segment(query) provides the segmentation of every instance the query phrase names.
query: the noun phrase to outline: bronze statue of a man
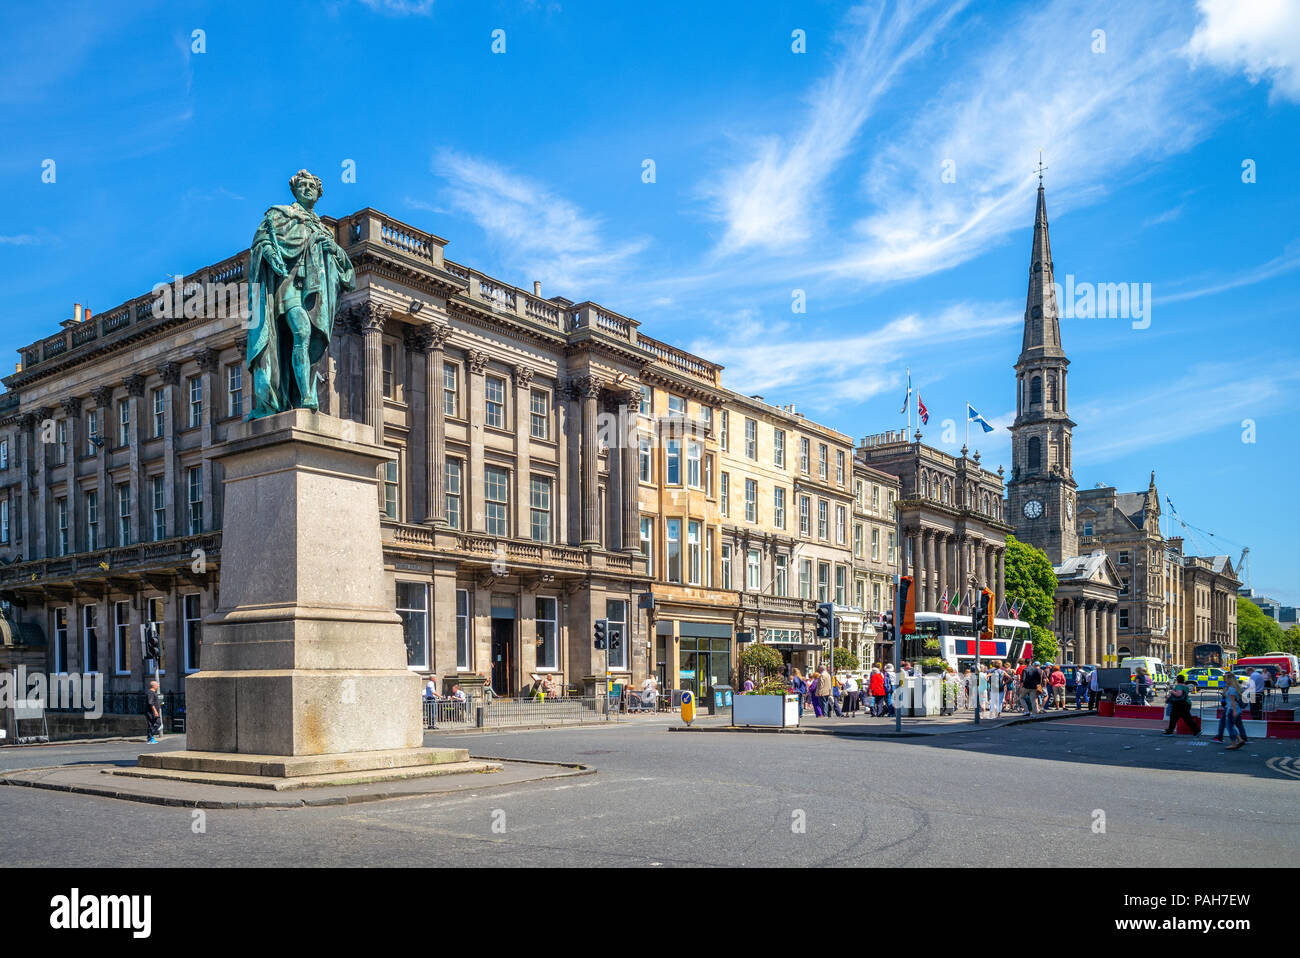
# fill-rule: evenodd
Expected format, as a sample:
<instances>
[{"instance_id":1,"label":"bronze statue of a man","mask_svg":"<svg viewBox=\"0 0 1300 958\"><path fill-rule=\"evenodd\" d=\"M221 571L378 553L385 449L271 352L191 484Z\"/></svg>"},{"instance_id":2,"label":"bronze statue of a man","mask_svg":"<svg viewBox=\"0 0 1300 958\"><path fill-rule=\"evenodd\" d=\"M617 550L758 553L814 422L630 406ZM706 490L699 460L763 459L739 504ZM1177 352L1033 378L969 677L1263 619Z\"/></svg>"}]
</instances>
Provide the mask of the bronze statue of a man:
<instances>
[{"instance_id":1,"label":"bronze statue of a man","mask_svg":"<svg viewBox=\"0 0 1300 958\"><path fill-rule=\"evenodd\" d=\"M294 204L269 207L252 241L249 260L250 312L247 358L254 390L250 420L295 408L318 409L314 367L329 346L339 294L353 286L354 272L350 259L335 240L333 231L313 210L323 191L321 179L302 169L288 182L295 199Z\"/></svg>"}]
</instances>

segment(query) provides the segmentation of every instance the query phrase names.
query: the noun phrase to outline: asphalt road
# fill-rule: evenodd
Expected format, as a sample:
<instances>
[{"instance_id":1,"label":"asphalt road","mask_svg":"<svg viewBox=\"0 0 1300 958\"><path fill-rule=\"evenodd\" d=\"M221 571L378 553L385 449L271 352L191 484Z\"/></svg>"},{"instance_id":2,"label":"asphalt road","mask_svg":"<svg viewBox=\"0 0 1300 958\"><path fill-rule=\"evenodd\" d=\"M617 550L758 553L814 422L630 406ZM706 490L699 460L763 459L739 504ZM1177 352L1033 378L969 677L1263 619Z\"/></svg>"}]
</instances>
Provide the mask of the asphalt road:
<instances>
[{"instance_id":1,"label":"asphalt road","mask_svg":"<svg viewBox=\"0 0 1300 958\"><path fill-rule=\"evenodd\" d=\"M1019 866L1139 865L1151 867L1225 863L1292 864L1300 847L1300 779L1269 767L1266 760L1300 757L1300 741L1258 741L1236 752L1143 730L1084 727L1057 722L921 739L881 740L767 733L668 732L662 724L438 736L429 743L464 746L479 756L584 762L600 773L565 782L485 789L447 799L412 798L357 806L273 811L208 811L199 834L192 811L16 787L0 787L0 866L96 866L539 865L708 866L712 865ZM132 761L143 746L127 743L0 750L0 766L7 769L74 762Z\"/></svg>"}]
</instances>

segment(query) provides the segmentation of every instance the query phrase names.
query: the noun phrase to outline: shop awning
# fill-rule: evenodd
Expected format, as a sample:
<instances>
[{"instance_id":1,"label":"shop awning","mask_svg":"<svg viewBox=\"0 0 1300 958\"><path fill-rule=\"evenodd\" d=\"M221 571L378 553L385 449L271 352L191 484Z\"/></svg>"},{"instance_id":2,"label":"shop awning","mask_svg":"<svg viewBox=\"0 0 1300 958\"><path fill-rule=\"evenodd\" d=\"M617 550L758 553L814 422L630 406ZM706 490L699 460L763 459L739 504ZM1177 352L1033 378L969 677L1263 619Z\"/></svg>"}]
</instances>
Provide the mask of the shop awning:
<instances>
[{"instance_id":1,"label":"shop awning","mask_svg":"<svg viewBox=\"0 0 1300 958\"><path fill-rule=\"evenodd\" d=\"M826 645L820 644L785 641L765 641L762 644L784 651L825 651Z\"/></svg>"}]
</instances>

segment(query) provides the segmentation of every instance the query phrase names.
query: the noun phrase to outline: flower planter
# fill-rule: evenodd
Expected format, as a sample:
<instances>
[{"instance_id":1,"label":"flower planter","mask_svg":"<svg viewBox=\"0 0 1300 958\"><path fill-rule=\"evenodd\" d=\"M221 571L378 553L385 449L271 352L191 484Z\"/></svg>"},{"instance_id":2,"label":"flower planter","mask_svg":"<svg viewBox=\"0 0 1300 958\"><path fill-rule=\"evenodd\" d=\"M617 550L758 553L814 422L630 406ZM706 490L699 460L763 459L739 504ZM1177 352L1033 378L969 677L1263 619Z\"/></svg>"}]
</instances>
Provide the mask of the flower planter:
<instances>
[{"instance_id":1,"label":"flower planter","mask_svg":"<svg viewBox=\"0 0 1300 958\"><path fill-rule=\"evenodd\" d=\"M733 697L733 726L798 727L798 695L770 695L738 694Z\"/></svg>"}]
</instances>

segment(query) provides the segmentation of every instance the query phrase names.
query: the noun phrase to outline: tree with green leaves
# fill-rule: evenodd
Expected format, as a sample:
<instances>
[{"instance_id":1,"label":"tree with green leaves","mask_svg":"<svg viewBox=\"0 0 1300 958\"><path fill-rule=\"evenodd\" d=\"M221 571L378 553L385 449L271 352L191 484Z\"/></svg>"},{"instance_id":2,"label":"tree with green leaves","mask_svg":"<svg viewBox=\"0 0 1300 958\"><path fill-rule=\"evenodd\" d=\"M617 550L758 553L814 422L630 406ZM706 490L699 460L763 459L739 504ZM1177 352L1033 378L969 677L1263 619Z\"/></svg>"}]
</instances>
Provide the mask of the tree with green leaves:
<instances>
[{"instance_id":1,"label":"tree with green leaves","mask_svg":"<svg viewBox=\"0 0 1300 958\"><path fill-rule=\"evenodd\" d=\"M748 676L756 679L760 679L767 675L780 674L784 661L780 653L771 647L759 642L752 642L746 644L740 655L740 661Z\"/></svg>"},{"instance_id":2,"label":"tree with green leaves","mask_svg":"<svg viewBox=\"0 0 1300 958\"><path fill-rule=\"evenodd\" d=\"M860 667L860 659L846 648L836 647L833 652L833 668L837 671L845 670L852 671L857 671Z\"/></svg>"},{"instance_id":3,"label":"tree with green leaves","mask_svg":"<svg viewBox=\"0 0 1300 958\"><path fill-rule=\"evenodd\" d=\"M1005 558L1005 598L1008 604L1018 601L1022 604L1020 617L1030 623L1035 657L1039 661L1055 660L1060 650L1055 636L1051 631L1054 607L1054 596L1058 583L1052 564L1044 551L1018 540L1013 536L1008 536Z\"/></svg>"},{"instance_id":4,"label":"tree with green leaves","mask_svg":"<svg viewBox=\"0 0 1300 958\"><path fill-rule=\"evenodd\" d=\"M1021 618L1044 629L1050 629L1054 610L1054 596L1058 583L1052 564L1044 551L1022 542L1009 535L1005 557L1005 595L1008 603L1017 600L1022 601Z\"/></svg>"},{"instance_id":5,"label":"tree with green leaves","mask_svg":"<svg viewBox=\"0 0 1300 958\"><path fill-rule=\"evenodd\" d=\"M1237 601L1237 629L1239 654L1243 657L1263 654L1265 652L1282 650L1286 637L1280 625L1263 613L1261 609L1248 599L1238 596Z\"/></svg>"}]
</instances>

